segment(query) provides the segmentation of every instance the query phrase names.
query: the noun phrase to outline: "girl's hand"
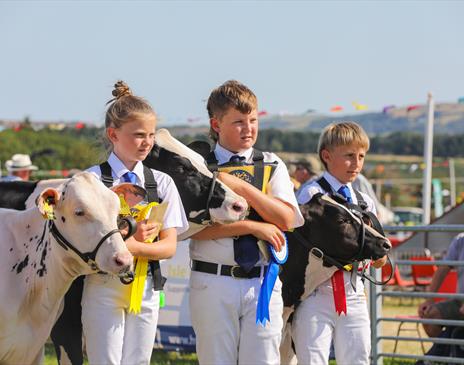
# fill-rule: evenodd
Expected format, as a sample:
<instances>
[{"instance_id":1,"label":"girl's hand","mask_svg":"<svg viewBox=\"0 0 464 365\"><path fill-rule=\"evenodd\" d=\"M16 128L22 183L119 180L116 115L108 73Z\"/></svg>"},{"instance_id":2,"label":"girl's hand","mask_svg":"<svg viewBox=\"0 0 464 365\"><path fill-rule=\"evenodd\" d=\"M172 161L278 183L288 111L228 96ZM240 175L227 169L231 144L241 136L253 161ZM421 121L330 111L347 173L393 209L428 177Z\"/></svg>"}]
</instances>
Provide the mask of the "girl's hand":
<instances>
[{"instance_id":1,"label":"girl's hand","mask_svg":"<svg viewBox=\"0 0 464 365\"><path fill-rule=\"evenodd\" d=\"M134 236L135 239L140 242L144 242L150 239L152 239L156 237L159 233L160 229L160 224L158 223L150 223L149 224L147 220L144 220L137 222L137 230Z\"/></svg>"},{"instance_id":2,"label":"girl's hand","mask_svg":"<svg viewBox=\"0 0 464 365\"><path fill-rule=\"evenodd\" d=\"M283 245L285 245L285 238L283 233L278 227L273 224L264 222L253 222L252 230L251 234L257 238L261 240L265 241L272 245L276 252L280 252Z\"/></svg>"}]
</instances>

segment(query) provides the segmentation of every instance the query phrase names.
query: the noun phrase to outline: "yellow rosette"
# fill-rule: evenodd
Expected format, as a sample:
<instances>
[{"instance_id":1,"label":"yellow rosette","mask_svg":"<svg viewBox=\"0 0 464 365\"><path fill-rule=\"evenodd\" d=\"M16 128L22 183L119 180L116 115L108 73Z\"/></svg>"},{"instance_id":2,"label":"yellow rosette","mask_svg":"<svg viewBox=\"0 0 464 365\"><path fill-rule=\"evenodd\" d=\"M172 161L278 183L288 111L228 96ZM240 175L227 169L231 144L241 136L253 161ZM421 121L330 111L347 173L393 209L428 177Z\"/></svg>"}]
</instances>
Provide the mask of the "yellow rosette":
<instances>
[{"instance_id":1,"label":"yellow rosette","mask_svg":"<svg viewBox=\"0 0 464 365\"><path fill-rule=\"evenodd\" d=\"M131 285L129 312L136 314L140 313L148 267L148 259L140 257L134 257L135 273L134 279ZM130 208L126 202L123 195L119 195L121 206L120 214L124 216L131 215L138 222L147 219L152 215L151 212L153 208L159 205L159 203L155 202L148 203L147 205L136 205ZM158 232L155 236L143 241L148 244L152 243L159 233L159 229ZM160 228L161 230L161 223Z\"/></svg>"}]
</instances>

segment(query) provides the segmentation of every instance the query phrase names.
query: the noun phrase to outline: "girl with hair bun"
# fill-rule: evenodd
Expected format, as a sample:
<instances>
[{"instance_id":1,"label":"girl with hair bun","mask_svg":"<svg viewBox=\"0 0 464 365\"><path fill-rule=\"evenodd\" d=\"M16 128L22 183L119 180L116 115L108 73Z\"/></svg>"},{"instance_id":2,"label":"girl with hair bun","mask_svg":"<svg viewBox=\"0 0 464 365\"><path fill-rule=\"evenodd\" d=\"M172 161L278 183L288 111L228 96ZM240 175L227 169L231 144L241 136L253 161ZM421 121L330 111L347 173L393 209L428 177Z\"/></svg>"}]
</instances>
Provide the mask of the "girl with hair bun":
<instances>
[{"instance_id":1,"label":"girl with hair bun","mask_svg":"<svg viewBox=\"0 0 464 365\"><path fill-rule=\"evenodd\" d=\"M127 247L134 257L151 260L145 283L141 305L138 310L133 310L131 299L131 285L123 285L117 277L101 273L89 275L85 279L82 301L82 322L87 355L90 364L149 364L156 333L160 299L160 290L164 282L159 270L159 260L172 257L176 252L177 235L185 231L188 227L183 207L176 187L171 177L159 171L145 167L142 162L153 147L156 122L156 114L147 101L133 94L127 84L119 80L115 85L112 94L114 98L109 101L105 119L105 137L109 145L110 154L106 162L89 168L88 171L95 173L107 186L130 182L139 186L151 187L158 199L168 203L161 229L158 236L159 240L150 244L144 243L148 238L156 234L158 226L145 220L138 222L136 235L126 240Z\"/></svg>"}]
</instances>

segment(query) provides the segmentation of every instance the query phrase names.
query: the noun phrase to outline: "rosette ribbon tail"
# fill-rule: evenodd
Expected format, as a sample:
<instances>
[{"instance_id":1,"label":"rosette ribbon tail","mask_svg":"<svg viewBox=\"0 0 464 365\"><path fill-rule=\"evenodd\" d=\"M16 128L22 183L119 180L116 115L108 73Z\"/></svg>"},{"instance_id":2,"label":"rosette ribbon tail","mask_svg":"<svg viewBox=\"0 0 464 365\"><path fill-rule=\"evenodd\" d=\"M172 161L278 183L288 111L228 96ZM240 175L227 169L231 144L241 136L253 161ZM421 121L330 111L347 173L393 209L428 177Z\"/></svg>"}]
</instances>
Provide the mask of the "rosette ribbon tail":
<instances>
[{"instance_id":1,"label":"rosette ribbon tail","mask_svg":"<svg viewBox=\"0 0 464 365\"><path fill-rule=\"evenodd\" d=\"M285 263L288 257L288 251L287 240L284 234L285 239L285 243L280 252L276 252L271 245L268 246L271 253L269 261L269 264L262 283L258 299L256 314L256 325L260 324L264 327L266 326L266 322L270 320L269 306L274 286L279 274L279 266L284 263Z\"/></svg>"}]
</instances>

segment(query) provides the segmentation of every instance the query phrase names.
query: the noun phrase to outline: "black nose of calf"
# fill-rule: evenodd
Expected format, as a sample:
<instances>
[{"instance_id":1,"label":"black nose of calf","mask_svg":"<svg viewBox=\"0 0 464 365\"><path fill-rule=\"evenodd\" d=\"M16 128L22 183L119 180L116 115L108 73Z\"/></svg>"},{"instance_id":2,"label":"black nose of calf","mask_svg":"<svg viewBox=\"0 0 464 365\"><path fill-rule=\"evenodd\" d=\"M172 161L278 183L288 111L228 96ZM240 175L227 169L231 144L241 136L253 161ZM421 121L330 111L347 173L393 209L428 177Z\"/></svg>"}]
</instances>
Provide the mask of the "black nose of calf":
<instances>
[{"instance_id":1,"label":"black nose of calf","mask_svg":"<svg viewBox=\"0 0 464 365\"><path fill-rule=\"evenodd\" d=\"M241 204L237 202L233 204L232 208L235 212L240 213L244 211L245 209L245 207Z\"/></svg>"},{"instance_id":2,"label":"black nose of calf","mask_svg":"<svg viewBox=\"0 0 464 365\"><path fill-rule=\"evenodd\" d=\"M391 243L387 240L385 240L382 246L383 246L383 248L387 251L389 251L392 247Z\"/></svg>"}]
</instances>

